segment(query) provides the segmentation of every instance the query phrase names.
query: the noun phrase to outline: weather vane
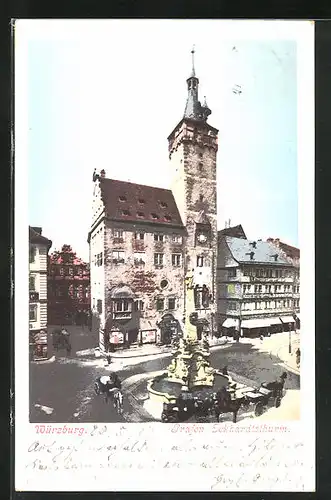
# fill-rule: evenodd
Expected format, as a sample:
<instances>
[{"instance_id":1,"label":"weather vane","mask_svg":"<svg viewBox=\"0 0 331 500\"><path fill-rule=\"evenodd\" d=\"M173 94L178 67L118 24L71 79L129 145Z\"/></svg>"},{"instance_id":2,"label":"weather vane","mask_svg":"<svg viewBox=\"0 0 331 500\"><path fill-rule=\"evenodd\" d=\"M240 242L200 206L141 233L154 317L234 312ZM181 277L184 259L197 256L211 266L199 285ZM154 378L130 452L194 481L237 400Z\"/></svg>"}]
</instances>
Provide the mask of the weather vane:
<instances>
[{"instance_id":1,"label":"weather vane","mask_svg":"<svg viewBox=\"0 0 331 500\"><path fill-rule=\"evenodd\" d=\"M195 76L194 58L195 50L195 45L194 43L191 51L192 57L192 75Z\"/></svg>"}]
</instances>

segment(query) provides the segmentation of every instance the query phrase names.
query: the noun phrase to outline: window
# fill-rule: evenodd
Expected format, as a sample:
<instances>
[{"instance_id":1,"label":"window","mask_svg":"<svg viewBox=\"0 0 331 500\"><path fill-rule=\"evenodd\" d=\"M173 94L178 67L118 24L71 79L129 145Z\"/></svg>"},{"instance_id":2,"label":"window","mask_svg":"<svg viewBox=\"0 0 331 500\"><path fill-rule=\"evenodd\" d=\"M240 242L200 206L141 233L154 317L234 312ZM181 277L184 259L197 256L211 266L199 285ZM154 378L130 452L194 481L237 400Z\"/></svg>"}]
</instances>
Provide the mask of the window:
<instances>
[{"instance_id":1,"label":"window","mask_svg":"<svg viewBox=\"0 0 331 500\"><path fill-rule=\"evenodd\" d=\"M174 234L172 237L172 242L181 244L182 242L182 236Z\"/></svg>"},{"instance_id":2,"label":"window","mask_svg":"<svg viewBox=\"0 0 331 500\"><path fill-rule=\"evenodd\" d=\"M137 212L137 217L142 218L144 217L144 213L140 211Z\"/></svg>"},{"instance_id":3,"label":"window","mask_svg":"<svg viewBox=\"0 0 331 500\"><path fill-rule=\"evenodd\" d=\"M161 201L160 204L161 207L163 208L167 208L168 207L167 203Z\"/></svg>"},{"instance_id":4,"label":"window","mask_svg":"<svg viewBox=\"0 0 331 500\"><path fill-rule=\"evenodd\" d=\"M237 270L235 268L233 269L229 269L228 272L228 277L236 277Z\"/></svg>"},{"instance_id":5,"label":"window","mask_svg":"<svg viewBox=\"0 0 331 500\"><path fill-rule=\"evenodd\" d=\"M164 298L158 298L156 301L156 307L157 311L161 311L164 310Z\"/></svg>"},{"instance_id":6,"label":"window","mask_svg":"<svg viewBox=\"0 0 331 500\"><path fill-rule=\"evenodd\" d=\"M203 267L204 265L204 257L202 256L197 256L197 267Z\"/></svg>"},{"instance_id":7,"label":"window","mask_svg":"<svg viewBox=\"0 0 331 500\"><path fill-rule=\"evenodd\" d=\"M203 167L203 163L200 162L198 165L199 172L202 172Z\"/></svg>"},{"instance_id":8,"label":"window","mask_svg":"<svg viewBox=\"0 0 331 500\"><path fill-rule=\"evenodd\" d=\"M165 235L156 233L155 235L154 233L154 241L161 242L165 241L164 240L164 236Z\"/></svg>"},{"instance_id":9,"label":"window","mask_svg":"<svg viewBox=\"0 0 331 500\"><path fill-rule=\"evenodd\" d=\"M157 214L155 213L151 213L151 215L152 219L157 220L159 218Z\"/></svg>"},{"instance_id":10,"label":"window","mask_svg":"<svg viewBox=\"0 0 331 500\"><path fill-rule=\"evenodd\" d=\"M199 200L201 202L202 202L204 198L205 197L201 194L200 193Z\"/></svg>"},{"instance_id":11,"label":"window","mask_svg":"<svg viewBox=\"0 0 331 500\"><path fill-rule=\"evenodd\" d=\"M262 291L262 285L255 285L254 288L254 293L261 293Z\"/></svg>"},{"instance_id":12,"label":"window","mask_svg":"<svg viewBox=\"0 0 331 500\"><path fill-rule=\"evenodd\" d=\"M252 268L248 267L244 267L244 276L254 276L255 274L255 270Z\"/></svg>"},{"instance_id":13,"label":"window","mask_svg":"<svg viewBox=\"0 0 331 500\"><path fill-rule=\"evenodd\" d=\"M145 260L146 256L145 252L135 252L134 255L134 264L138 265L141 264L145 264Z\"/></svg>"},{"instance_id":14,"label":"window","mask_svg":"<svg viewBox=\"0 0 331 500\"><path fill-rule=\"evenodd\" d=\"M174 298L169 298L168 301L168 309L170 310L174 310L176 307L176 299Z\"/></svg>"},{"instance_id":15,"label":"window","mask_svg":"<svg viewBox=\"0 0 331 500\"><path fill-rule=\"evenodd\" d=\"M34 263L35 262L36 252L36 247L35 247L31 245L30 244L29 251L29 261L30 263Z\"/></svg>"},{"instance_id":16,"label":"window","mask_svg":"<svg viewBox=\"0 0 331 500\"><path fill-rule=\"evenodd\" d=\"M78 285L74 286L73 292L74 298L79 298L80 296L80 290Z\"/></svg>"},{"instance_id":17,"label":"window","mask_svg":"<svg viewBox=\"0 0 331 500\"><path fill-rule=\"evenodd\" d=\"M64 276L64 269L62 266L60 269L60 276Z\"/></svg>"},{"instance_id":18,"label":"window","mask_svg":"<svg viewBox=\"0 0 331 500\"><path fill-rule=\"evenodd\" d=\"M167 215L164 216L166 217L164 217L167 222L170 222L172 220L171 216Z\"/></svg>"},{"instance_id":19,"label":"window","mask_svg":"<svg viewBox=\"0 0 331 500\"><path fill-rule=\"evenodd\" d=\"M122 239L123 237L123 230L121 229L114 229L113 234L114 238L117 238Z\"/></svg>"},{"instance_id":20,"label":"window","mask_svg":"<svg viewBox=\"0 0 331 500\"><path fill-rule=\"evenodd\" d=\"M129 210L122 210L122 215L125 216L130 216L131 214Z\"/></svg>"},{"instance_id":21,"label":"window","mask_svg":"<svg viewBox=\"0 0 331 500\"><path fill-rule=\"evenodd\" d=\"M267 269L266 272L266 277L271 278L272 276L272 270L271 269Z\"/></svg>"},{"instance_id":22,"label":"window","mask_svg":"<svg viewBox=\"0 0 331 500\"><path fill-rule=\"evenodd\" d=\"M29 291L35 291L36 289L36 276L30 274L29 279Z\"/></svg>"},{"instance_id":23,"label":"window","mask_svg":"<svg viewBox=\"0 0 331 500\"><path fill-rule=\"evenodd\" d=\"M206 286L204 284L202 288L195 287L194 293L195 307L198 309L205 308L209 308L210 296L209 290Z\"/></svg>"},{"instance_id":24,"label":"window","mask_svg":"<svg viewBox=\"0 0 331 500\"><path fill-rule=\"evenodd\" d=\"M233 301L229 301L228 304L228 310L231 311L237 311L237 302Z\"/></svg>"},{"instance_id":25,"label":"window","mask_svg":"<svg viewBox=\"0 0 331 500\"><path fill-rule=\"evenodd\" d=\"M144 240L144 233L135 233L134 236L135 239L138 240Z\"/></svg>"},{"instance_id":26,"label":"window","mask_svg":"<svg viewBox=\"0 0 331 500\"><path fill-rule=\"evenodd\" d=\"M71 266L69 269L69 275L72 276L74 275L74 270Z\"/></svg>"},{"instance_id":27,"label":"window","mask_svg":"<svg viewBox=\"0 0 331 500\"><path fill-rule=\"evenodd\" d=\"M130 310L129 304L130 304L128 300L126 299L122 299L120 300L116 300L115 303L115 312L125 312Z\"/></svg>"},{"instance_id":28,"label":"window","mask_svg":"<svg viewBox=\"0 0 331 500\"><path fill-rule=\"evenodd\" d=\"M126 196L119 196L119 201L122 202L126 202L127 200Z\"/></svg>"},{"instance_id":29,"label":"window","mask_svg":"<svg viewBox=\"0 0 331 500\"><path fill-rule=\"evenodd\" d=\"M158 266L162 266L163 265L163 261L164 255L163 253L155 253L154 256L154 265Z\"/></svg>"},{"instance_id":30,"label":"window","mask_svg":"<svg viewBox=\"0 0 331 500\"><path fill-rule=\"evenodd\" d=\"M251 289L251 285L244 284L243 287L243 292L245 293L249 293Z\"/></svg>"},{"instance_id":31,"label":"window","mask_svg":"<svg viewBox=\"0 0 331 500\"><path fill-rule=\"evenodd\" d=\"M175 267L180 267L181 265L181 256L182 258L181 254L172 254L172 265Z\"/></svg>"},{"instance_id":32,"label":"window","mask_svg":"<svg viewBox=\"0 0 331 500\"><path fill-rule=\"evenodd\" d=\"M134 303L134 309L136 312L141 311L145 310L144 309L144 302L141 300L136 300Z\"/></svg>"},{"instance_id":33,"label":"window","mask_svg":"<svg viewBox=\"0 0 331 500\"><path fill-rule=\"evenodd\" d=\"M265 288L266 293L271 293L272 288L271 285L266 285Z\"/></svg>"},{"instance_id":34,"label":"window","mask_svg":"<svg viewBox=\"0 0 331 500\"><path fill-rule=\"evenodd\" d=\"M145 200L141 198L139 200L138 198L138 202L140 205L144 205L145 204Z\"/></svg>"},{"instance_id":35,"label":"window","mask_svg":"<svg viewBox=\"0 0 331 500\"><path fill-rule=\"evenodd\" d=\"M99 267L102 266L103 262L103 254L102 252L98 254L96 254L95 259L95 265Z\"/></svg>"},{"instance_id":36,"label":"window","mask_svg":"<svg viewBox=\"0 0 331 500\"><path fill-rule=\"evenodd\" d=\"M97 312L100 314L102 314L102 301L103 300L99 299L97 301Z\"/></svg>"},{"instance_id":37,"label":"window","mask_svg":"<svg viewBox=\"0 0 331 500\"><path fill-rule=\"evenodd\" d=\"M200 159L201 158L203 157L203 153L201 151L199 154Z\"/></svg>"},{"instance_id":38,"label":"window","mask_svg":"<svg viewBox=\"0 0 331 500\"><path fill-rule=\"evenodd\" d=\"M169 283L168 280L164 279L163 279L160 284L160 286L163 290L164 289L168 286Z\"/></svg>"},{"instance_id":39,"label":"window","mask_svg":"<svg viewBox=\"0 0 331 500\"><path fill-rule=\"evenodd\" d=\"M90 287L86 286L84 288L84 297L87 298L89 297L89 288Z\"/></svg>"},{"instance_id":40,"label":"window","mask_svg":"<svg viewBox=\"0 0 331 500\"><path fill-rule=\"evenodd\" d=\"M114 251L112 252L113 262L116 263L124 263L125 259L125 255L124 251Z\"/></svg>"},{"instance_id":41,"label":"window","mask_svg":"<svg viewBox=\"0 0 331 500\"><path fill-rule=\"evenodd\" d=\"M29 320L30 322L34 322L37 321L37 305L30 305L29 308Z\"/></svg>"}]
</instances>

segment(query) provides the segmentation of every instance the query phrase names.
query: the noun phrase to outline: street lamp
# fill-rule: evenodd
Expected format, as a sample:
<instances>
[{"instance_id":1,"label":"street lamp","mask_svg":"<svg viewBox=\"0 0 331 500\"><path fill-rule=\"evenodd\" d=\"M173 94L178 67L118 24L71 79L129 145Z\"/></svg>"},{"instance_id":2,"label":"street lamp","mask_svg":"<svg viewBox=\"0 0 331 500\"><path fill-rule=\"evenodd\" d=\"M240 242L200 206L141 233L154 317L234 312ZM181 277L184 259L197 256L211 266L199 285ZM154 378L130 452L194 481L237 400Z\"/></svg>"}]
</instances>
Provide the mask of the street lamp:
<instances>
[{"instance_id":1,"label":"street lamp","mask_svg":"<svg viewBox=\"0 0 331 500\"><path fill-rule=\"evenodd\" d=\"M289 354L291 354L292 350L291 341L291 337L292 327L293 323L290 323L289 326L289 345L288 350L289 348Z\"/></svg>"}]
</instances>

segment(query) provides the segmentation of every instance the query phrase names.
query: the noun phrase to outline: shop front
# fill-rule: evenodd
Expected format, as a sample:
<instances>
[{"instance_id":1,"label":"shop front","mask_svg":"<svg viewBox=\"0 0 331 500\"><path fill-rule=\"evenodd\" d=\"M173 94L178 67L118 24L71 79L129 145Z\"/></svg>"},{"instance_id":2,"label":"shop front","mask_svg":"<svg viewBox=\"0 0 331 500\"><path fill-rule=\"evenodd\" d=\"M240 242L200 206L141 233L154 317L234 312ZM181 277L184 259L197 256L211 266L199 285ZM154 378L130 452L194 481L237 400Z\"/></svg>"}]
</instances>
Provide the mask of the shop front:
<instances>
[{"instance_id":1,"label":"shop front","mask_svg":"<svg viewBox=\"0 0 331 500\"><path fill-rule=\"evenodd\" d=\"M171 313L167 313L162 317L160 321L157 325L160 331L160 343L166 345L171 344L173 338L177 336L180 330L179 322Z\"/></svg>"}]
</instances>

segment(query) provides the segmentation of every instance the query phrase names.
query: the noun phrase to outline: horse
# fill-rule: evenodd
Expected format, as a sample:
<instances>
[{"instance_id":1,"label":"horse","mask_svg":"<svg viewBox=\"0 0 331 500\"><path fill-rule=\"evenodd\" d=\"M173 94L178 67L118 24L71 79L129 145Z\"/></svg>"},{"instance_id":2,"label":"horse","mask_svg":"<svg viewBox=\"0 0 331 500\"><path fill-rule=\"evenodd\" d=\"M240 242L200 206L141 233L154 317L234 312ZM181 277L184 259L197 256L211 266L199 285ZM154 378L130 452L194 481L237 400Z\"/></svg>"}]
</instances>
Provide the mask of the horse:
<instances>
[{"instance_id":1,"label":"horse","mask_svg":"<svg viewBox=\"0 0 331 500\"><path fill-rule=\"evenodd\" d=\"M240 408L243 402L243 398L230 399L223 399L223 400L216 397L214 401L213 408L214 413L218 423L219 423L220 419L220 415L224 413L232 413L233 415L233 423L237 423L237 415Z\"/></svg>"}]
</instances>

